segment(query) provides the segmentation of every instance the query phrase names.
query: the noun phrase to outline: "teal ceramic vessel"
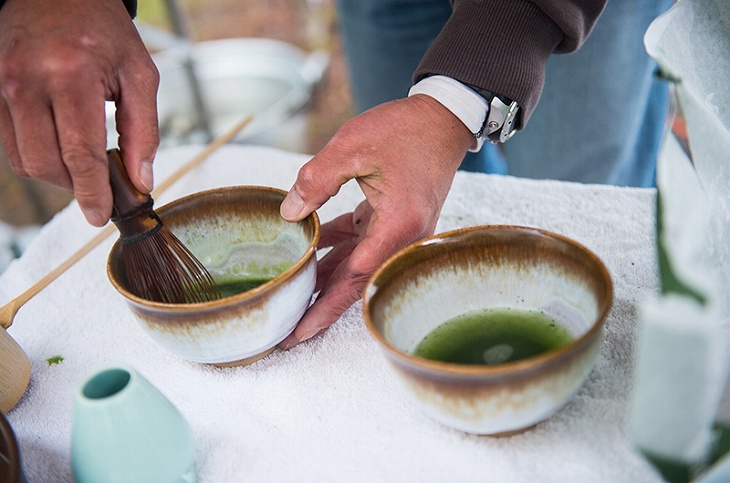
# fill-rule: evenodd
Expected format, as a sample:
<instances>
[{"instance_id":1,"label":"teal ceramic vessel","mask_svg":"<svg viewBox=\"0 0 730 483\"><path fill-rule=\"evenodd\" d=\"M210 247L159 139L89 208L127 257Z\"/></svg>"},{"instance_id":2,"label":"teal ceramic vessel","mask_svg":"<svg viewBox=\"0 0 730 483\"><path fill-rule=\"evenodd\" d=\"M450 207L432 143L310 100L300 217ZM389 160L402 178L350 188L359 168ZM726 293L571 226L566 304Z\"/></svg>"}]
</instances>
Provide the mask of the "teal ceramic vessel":
<instances>
[{"instance_id":1,"label":"teal ceramic vessel","mask_svg":"<svg viewBox=\"0 0 730 483\"><path fill-rule=\"evenodd\" d=\"M72 449L72 466L74 477L78 483L123 483L151 482L158 483L194 482L196 478L194 467L194 441L192 431L186 419L166 397L134 369L123 366L102 369L88 376L80 385L75 395L73 414Z\"/></svg>"}]
</instances>

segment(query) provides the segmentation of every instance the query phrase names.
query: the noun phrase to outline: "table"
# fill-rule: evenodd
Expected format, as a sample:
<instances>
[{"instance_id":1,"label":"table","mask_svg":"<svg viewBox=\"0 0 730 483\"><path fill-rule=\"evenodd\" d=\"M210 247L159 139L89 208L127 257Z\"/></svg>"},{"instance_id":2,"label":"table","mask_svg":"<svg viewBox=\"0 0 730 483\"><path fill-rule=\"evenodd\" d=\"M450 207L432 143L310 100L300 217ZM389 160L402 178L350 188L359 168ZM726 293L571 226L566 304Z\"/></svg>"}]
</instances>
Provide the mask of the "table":
<instances>
[{"instance_id":1,"label":"table","mask_svg":"<svg viewBox=\"0 0 730 483\"><path fill-rule=\"evenodd\" d=\"M144 333L106 277L105 263L114 235L22 308L9 332L32 360L32 379L26 394L8 416L19 441L28 481L72 482L70 463L71 416L74 391L84 377L102 367L119 363L135 367L178 407L192 425L196 440L196 469L200 482L279 481L370 481L628 482L653 482L662 480L628 443L626 427L631 394L636 325L640 303L659 291L654 248L655 190L532 180L459 172L442 212L437 231L482 224L514 224L538 227L566 235L588 246L607 264L615 285L615 302L606 324L605 338L594 371L572 402L550 419L519 435L498 438L463 434L432 421L401 395L395 378L365 328L359 301L326 334L286 352L278 350L252 366L224 369L183 361L166 352ZM310 157L264 147L226 145L155 201L157 206L191 192L227 185L258 184L290 189L298 169ZM86 224L74 201L45 226L27 251L0 276L0 305L37 280L95 234L96 229ZM160 151L155 167L158 183L177 166L199 152L200 146L187 146ZM318 212L324 221L356 206L363 196L352 181ZM45 359L60 354L65 360L50 366Z\"/></svg>"}]
</instances>

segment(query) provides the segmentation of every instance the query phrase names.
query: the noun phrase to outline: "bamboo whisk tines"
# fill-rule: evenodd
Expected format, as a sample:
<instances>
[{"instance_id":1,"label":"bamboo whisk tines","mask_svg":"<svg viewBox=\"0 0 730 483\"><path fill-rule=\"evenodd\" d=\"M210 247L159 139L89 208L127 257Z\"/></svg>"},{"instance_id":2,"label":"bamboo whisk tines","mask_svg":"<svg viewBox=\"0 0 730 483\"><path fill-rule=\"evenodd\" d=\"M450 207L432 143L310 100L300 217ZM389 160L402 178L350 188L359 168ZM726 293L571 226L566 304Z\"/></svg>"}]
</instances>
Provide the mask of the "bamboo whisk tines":
<instances>
[{"instance_id":1,"label":"bamboo whisk tines","mask_svg":"<svg viewBox=\"0 0 730 483\"><path fill-rule=\"evenodd\" d=\"M114 200L114 213L112 220L120 231L121 255L125 270L129 290L137 296L155 301L167 303L188 303L203 302L222 298L220 292L213 278L203 265L190 251L163 223L154 211L152 197L136 190L127 175L119 149L110 149L108 154L110 177Z\"/></svg>"}]
</instances>

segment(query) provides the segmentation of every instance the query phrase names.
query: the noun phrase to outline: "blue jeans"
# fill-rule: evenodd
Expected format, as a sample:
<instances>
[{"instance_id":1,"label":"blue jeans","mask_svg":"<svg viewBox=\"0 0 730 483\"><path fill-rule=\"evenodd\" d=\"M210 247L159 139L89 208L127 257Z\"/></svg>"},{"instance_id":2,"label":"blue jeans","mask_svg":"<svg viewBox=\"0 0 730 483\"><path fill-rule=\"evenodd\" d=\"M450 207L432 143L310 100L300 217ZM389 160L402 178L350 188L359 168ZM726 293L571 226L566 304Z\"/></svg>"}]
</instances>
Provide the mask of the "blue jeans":
<instances>
[{"instance_id":1,"label":"blue jeans","mask_svg":"<svg viewBox=\"0 0 730 483\"><path fill-rule=\"evenodd\" d=\"M548 64L546 82L541 99L525 129L502 147L486 144L480 152L467 154L460 169L533 178L544 178L628 186L654 186L657 150L664 132L668 105L668 86L654 76L655 62L646 54L643 44L643 34L651 21L671 6L674 0L609 0L590 37L576 53L552 56ZM448 0L337 0L338 12L343 42L348 64L355 107L360 112L380 103L406 96L412 82L411 77L424 53L452 12Z\"/></svg>"}]
</instances>

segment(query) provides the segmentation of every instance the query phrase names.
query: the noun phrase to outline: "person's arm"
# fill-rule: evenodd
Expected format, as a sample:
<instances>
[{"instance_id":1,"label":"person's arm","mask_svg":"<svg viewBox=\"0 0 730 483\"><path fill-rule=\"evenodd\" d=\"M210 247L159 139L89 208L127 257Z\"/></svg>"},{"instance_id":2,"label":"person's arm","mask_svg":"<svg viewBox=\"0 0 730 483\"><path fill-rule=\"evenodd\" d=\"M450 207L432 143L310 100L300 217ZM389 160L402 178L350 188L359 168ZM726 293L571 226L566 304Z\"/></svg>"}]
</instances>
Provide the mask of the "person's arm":
<instances>
[{"instance_id":1,"label":"person's arm","mask_svg":"<svg viewBox=\"0 0 730 483\"><path fill-rule=\"evenodd\" d=\"M414 83L433 75L443 75L504 96L517 102L521 107L520 128L526 124L538 101L544 84L546 62L552 53L567 53L576 50L588 36L604 7L607 0L509 0L505 1L453 0L453 15L429 48L414 74Z\"/></svg>"},{"instance_id":2,"label":"person's arm","mask_svg":"<svg viewBox=\"0 0 730 483\"><path fill-rule=\"evenodd\" d=\"M352 213L345 214L322 226L320 248L331 247L330 252L319 262L317 290L321 291L294 331L279 347L287 349L326 330L359 298L368 279L387 258L410 243L433 233L442 207L456 172L466 152L474 143L473 131L448 108L431 96L419 94L380 105L348 121L322 150L301 168L298 177L281 206L282 217L291 221L300 220L321 206L349 179L356 179L367 199ZM546 61L550 53L575 49L586 36L602 7L602 3L591 0L570 2L505 0L495 1L457 0L452 18L429 50L416 74L416 80L427 75L442 74L477 86L493 89L524 104L527 119L539 97ZM508 29L492 29L491 25L504 26ZM497 44L506 44L508 48L498 49Z\"/></svg>"},{"instance_id":3,"label":"person's arm","mask_svg":"<svg viewBox=\"0 0 730 483\"><path fill-rule=\"evenodd\" d=\"M126 167L135 186L147 193L152 189L152 163L159 141L156 104L156 95L159 79L158 72L131 19L136 1L107 0L6 0L0 9L0 141L11 166L18 175L41 179L73 192L87 220L98 227L107 222L112 210L112 200L106 156L106 127L105 100L115 101L120 150L124 150Z\"/></svg>"},{"instance_id":4,"label":"person's arm","mask_svg":"<svg viewBox=\"0 0 730 483\"><path fill-rule=\"evenodd\" d=\"M133 20L136 16L137 12L138 4L137 0L119 0L122 1L130 16ZM2 8L6 1L7 0L0 0L0 9Z\"/></svg>"}]
</instances>

